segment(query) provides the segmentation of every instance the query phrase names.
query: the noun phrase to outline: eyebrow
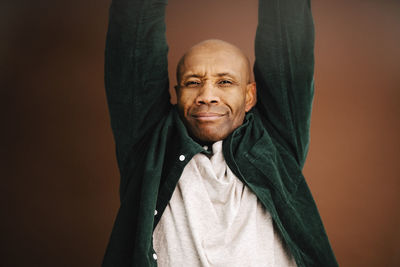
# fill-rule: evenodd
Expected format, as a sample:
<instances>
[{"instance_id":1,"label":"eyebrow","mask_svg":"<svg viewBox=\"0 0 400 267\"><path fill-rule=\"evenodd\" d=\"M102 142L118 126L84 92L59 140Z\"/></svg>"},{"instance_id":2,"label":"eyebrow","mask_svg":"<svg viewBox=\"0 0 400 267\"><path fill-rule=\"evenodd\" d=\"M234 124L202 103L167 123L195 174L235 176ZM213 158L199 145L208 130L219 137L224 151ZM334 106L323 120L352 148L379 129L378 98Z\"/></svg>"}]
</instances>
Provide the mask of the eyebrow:
<instances>
[{"instance_id":1,"label":"eyebrow","mask_svg":"<svg viewBox=\"0 0 400 267\"><path fill-rule=\"evenodd\" d=\"M186 74L188 75L184 75L182 78L182 80L189 78L193 78L191 77L198 78L202 78L203 76L202 75L194 74Z\"/></svg>"},{"instance_id":2,"label":"eyebrow","mask_svg":"<svg viewBox=\"0 0 400 267\"><path fill-rule=\"evenodd\" d=\"M230 73L226 72L222 73L219 73L215 76L221 77L225 76L229 76L234 77L234 75Z\"/></svg>"},{"instance_id":3,"label":"eyebrow","mask_svg":"<svg viewBox=\"0 0 400 267\"><path fill-rule=\"evenodd\" d=\"M204 77L204 75L194 74L187 74L189 75L184 75L182 78L182 80L189 78L200 78ZM218 73L215 75L212 76L222 77L225 76L229 76L233 78L236 76L228 72L224 72L222 73Z\"/></svg>"}]
</instances>

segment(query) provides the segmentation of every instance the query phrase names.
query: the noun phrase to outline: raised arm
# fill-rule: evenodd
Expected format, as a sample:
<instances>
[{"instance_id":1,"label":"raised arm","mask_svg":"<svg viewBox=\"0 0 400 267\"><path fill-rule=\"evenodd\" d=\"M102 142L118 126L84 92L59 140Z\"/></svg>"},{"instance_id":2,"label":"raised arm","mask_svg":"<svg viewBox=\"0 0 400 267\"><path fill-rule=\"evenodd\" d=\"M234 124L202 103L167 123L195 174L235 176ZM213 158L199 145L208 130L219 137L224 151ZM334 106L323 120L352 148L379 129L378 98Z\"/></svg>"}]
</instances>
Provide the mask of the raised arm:
<instances>
[{"instance_id":1,"label":"raised arm","mask_svg":"<svg viewBox=\"0 0 400 267\"><path fill-rule=\"evenodd\" d=\"M314 72L314 27L311 13L310 0L259 0L259 12L258 25L255 44L255 53L256 59L254 70L258 93L258 102L256 108L260 115L271 136L279 141L289 152L293 154L301 167L304 163L308 148L310 119L314 88L313 76Z\"/></svg>"},{"instance_id":2,"label":"raised arm","mask_svg":"<svg viewBox=\"0 0 400 267\"><path fill-rule=\"evenodd\" d=\"M109 16L109 26L107 36L105 60L105 74L106 90L111 120L111 124L117 148L117 158L119 167L123 168L128 152L162 117L166 113L169 105L167 55L168 49L165 33L165 14L166 0L112 0Z\"/></svg>"}]
</instances>

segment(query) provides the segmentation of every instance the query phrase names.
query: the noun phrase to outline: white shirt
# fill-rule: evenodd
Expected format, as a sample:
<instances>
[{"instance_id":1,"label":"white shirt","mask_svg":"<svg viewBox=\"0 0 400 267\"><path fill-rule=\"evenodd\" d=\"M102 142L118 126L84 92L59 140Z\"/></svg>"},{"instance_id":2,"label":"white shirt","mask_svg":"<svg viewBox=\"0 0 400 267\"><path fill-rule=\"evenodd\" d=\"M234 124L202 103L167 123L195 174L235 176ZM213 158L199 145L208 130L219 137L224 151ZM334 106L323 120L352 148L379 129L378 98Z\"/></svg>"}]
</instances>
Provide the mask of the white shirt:
<instances>
[{"instance_id":1,"label":"white shirt","mask_svg":"<svg viewBox=\"0 0 400 267\"><path fill-rule=\"evenodd\" d=\"M222 151L222 140L213 144L212 149L214 154L210 158L202 153L195 155L186 166L169 203L166 208L153 234L153 243L157 256L157 262L160 267L199 266L212 267L275 266L296 266L292 256L286 251L278 234L274 228L272 218L257 198L255 194L234 175L225 162Z\"/></svg>"}]
</instances>

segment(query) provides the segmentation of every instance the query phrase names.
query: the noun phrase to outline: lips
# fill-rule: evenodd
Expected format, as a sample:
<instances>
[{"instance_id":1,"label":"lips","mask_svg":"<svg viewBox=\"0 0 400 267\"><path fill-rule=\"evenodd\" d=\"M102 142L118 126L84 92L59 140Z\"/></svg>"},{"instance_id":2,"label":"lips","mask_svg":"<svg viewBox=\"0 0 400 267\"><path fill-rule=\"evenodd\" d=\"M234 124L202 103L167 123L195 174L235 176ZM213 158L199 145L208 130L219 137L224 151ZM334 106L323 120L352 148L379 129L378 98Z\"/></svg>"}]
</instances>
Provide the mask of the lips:
<instances>
[{"instance_id":1,"label":"lips","mask_svg":"<svg viewBox=\"0 0 400 267\"><path fill-rule=\"evenodd\" d=\"M225 116L225 114L210 112L200 112L190 115L196 120L205 122L218 120L219 119L224 116Z\"/></svg>"}]
</instances>

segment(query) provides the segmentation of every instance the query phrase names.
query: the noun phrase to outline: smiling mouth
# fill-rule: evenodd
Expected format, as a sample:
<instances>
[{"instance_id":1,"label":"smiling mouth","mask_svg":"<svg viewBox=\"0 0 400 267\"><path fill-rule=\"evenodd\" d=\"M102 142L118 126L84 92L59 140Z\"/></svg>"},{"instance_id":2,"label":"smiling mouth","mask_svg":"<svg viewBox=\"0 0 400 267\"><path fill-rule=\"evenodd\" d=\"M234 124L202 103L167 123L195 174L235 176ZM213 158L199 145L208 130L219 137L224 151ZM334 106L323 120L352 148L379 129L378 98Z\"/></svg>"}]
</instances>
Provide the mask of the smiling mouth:
<instances>
[{"instance_id":1,"label":"smiling mouth","mask_svg":"<svg viewBox=\"0 0 400 267\"><path fill-rule=\"evenodd\" d=\"M192 115L192 116L195 120L202 121L206 122L213 121L217 120L226 115L224 114L216 113L202 112L201 113L197 113Z\"/></svg>"}]
</instances>

